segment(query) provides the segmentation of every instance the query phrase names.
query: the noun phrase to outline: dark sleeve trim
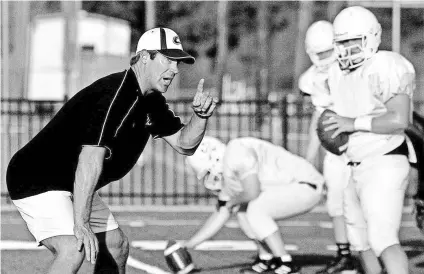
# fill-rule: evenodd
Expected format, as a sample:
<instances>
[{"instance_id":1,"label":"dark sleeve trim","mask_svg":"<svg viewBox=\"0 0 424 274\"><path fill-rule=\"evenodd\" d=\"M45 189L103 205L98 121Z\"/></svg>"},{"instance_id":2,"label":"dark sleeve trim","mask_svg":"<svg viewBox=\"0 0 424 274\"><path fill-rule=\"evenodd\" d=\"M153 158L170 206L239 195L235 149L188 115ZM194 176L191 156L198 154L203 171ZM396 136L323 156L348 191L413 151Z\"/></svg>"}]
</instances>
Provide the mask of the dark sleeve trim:
<instances>
[{"instance_id":1,"label":"dark sleeve trim","mask_svg":"<svg viewBox=\"0 0 424 274\"><path fill-rule=\"evenodd\" d=\"M127 70L121 83L110 105L104 120L100 135L99 140L97 144L98 145L100 146L102 139L104 131L105 126L110 112L114 102L115 102L115 100L124 83L129 70Z\"/></svg>"},{"instance_id":2,"label":"dark sleeve trim","mask_svg":"<svg viewBox=\"0 0 424 274\"><path fill-rule=\"evenodd\" d=\"M96 145L82 145L82 147L86 146L95 147L100 147L105 148L107 153L106 154L105 159L110 159L112 154L112 152L110 148L106 146Z\"/></svg>"}]
</instances>

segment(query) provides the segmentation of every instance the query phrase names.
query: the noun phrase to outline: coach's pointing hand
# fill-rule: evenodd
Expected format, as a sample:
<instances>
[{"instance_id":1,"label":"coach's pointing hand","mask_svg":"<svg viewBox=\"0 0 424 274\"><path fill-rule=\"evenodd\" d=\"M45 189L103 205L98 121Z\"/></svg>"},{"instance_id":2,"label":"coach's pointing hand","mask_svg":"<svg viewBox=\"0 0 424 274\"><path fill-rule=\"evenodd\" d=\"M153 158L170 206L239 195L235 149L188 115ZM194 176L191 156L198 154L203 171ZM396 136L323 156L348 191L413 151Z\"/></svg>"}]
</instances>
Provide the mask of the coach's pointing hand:
<instances>
[{"instance_id":1,"label":"coach's pointing hand","mask_svg":"<svg viewBox=\"0 0 424 274\"><path fill-rule=\"evenodd\" d=\"M208 118L212 115L214 110L216 106L219 101L217 97L212 97L209 92L204 92L203 89L204 79L201 79L198 84L197 91L194 97L192 107L194 111L197 116L204 119Z\"/></svg>"},{"instance_id":2,"label":"coach's pointing hand","mask_svg":"<svg viewBox=\"0 0 424 274\"><path fill-rule=\"evenodd\" d=\"M89 224L75 224L74 227L74 233L77 239L77 249L81 252L83 247L85 250L85 252L87 260L94 264L96 260L97 255L99 248L98 240L96 236L91 229Z\"/></svg>"}]
</instances>

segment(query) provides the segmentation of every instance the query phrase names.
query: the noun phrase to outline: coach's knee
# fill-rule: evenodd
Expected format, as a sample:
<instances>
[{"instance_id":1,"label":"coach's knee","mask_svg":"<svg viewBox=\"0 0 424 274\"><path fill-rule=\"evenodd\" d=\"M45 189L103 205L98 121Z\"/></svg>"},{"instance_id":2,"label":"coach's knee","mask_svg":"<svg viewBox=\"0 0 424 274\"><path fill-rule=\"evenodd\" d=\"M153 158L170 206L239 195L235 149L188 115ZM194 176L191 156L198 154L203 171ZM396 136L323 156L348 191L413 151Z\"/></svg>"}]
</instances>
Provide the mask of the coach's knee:
<instances>
[{"instance_id":1,"label":"coach's knee","mask_svg":"<svg viewBox=\"0 0 424 274\"><path fill-rule=\"evenodd\" d=\"M82 263L85 258L85 252L84 247L80 252L79 250L78 252L76 238L75 241L63 242L60 243L55 245L53 250L52 250L55 257L55 259L60 260L67 260L66 261L68 265L72 265L76 267L79 267Z\"/></svg>"},{"instance_id":2,"label":"coach's knee","mask_svg":"<svg viewBox=\"0 0 424 274\"><path fill-rule=\"evenodd\" d=\"M123 233L121 229L117 229L112 232L108 232L109 234L106 238L106 245L109 251L114 258L115 260L119 261L126 260L129 254L129 241L127 236Z\"/></svg>"}]
</instances>

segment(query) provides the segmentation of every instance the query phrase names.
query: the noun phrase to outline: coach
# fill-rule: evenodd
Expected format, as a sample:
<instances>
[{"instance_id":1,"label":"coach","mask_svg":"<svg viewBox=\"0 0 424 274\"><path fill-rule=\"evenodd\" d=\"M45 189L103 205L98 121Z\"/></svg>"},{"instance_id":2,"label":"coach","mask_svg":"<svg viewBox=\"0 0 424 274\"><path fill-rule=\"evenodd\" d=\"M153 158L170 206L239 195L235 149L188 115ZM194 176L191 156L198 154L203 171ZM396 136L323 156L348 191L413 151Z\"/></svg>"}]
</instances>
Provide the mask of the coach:
<instances>
[{"instance_id":1,"label":"coach","mask_svg":"<svg viewBox=\"0 0 424 274\"><path fill-rule=\"evenodd\" d=\"M169 108L163 95L166 91L177 73L180 62L193 64L195 59L184 51L178 35L172 30L165 28L155 28L144 33L138 43L136 54L131 60L129 68L125 71L109 75L98 80L75 95L32 140L15 154L9 164L7 174L7 184L10 196L26 223L29 230L39 244L44 246L53 253L54 259L50 266L48 273L76 273L82 264L84 256L95 265L95 273L125 273L125 266L129 251L128 240L118 225L107 206L103 203L96 191L111 182L123 178L132 168L141 154L150 136L154 138L162 138L180 154L192 155L203 138L208 118L212 115L218 100L203 91L203 78L199 83L193 102L194 113L186 126Z\"/></svg>"}]
</instances>

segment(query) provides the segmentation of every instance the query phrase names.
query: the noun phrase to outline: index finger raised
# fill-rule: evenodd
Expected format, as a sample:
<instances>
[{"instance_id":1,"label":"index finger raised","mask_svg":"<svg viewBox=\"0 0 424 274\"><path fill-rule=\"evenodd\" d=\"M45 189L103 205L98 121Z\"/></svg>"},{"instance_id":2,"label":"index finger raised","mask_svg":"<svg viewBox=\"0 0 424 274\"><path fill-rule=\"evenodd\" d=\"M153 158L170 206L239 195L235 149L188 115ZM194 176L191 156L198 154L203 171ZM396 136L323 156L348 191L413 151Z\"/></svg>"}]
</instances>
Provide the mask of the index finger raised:
<instances>
[{"instance_id":1,"label":"index finger raised","mask_svg":"<svg viewBox=\"0 0 424 274\"><path fill-rule=\"evenodd\" d=\"M199 93L203 93L203 91L204 79L202 78L199 82L197 88L197 92Z\"/></svg>"}]
</instances>

